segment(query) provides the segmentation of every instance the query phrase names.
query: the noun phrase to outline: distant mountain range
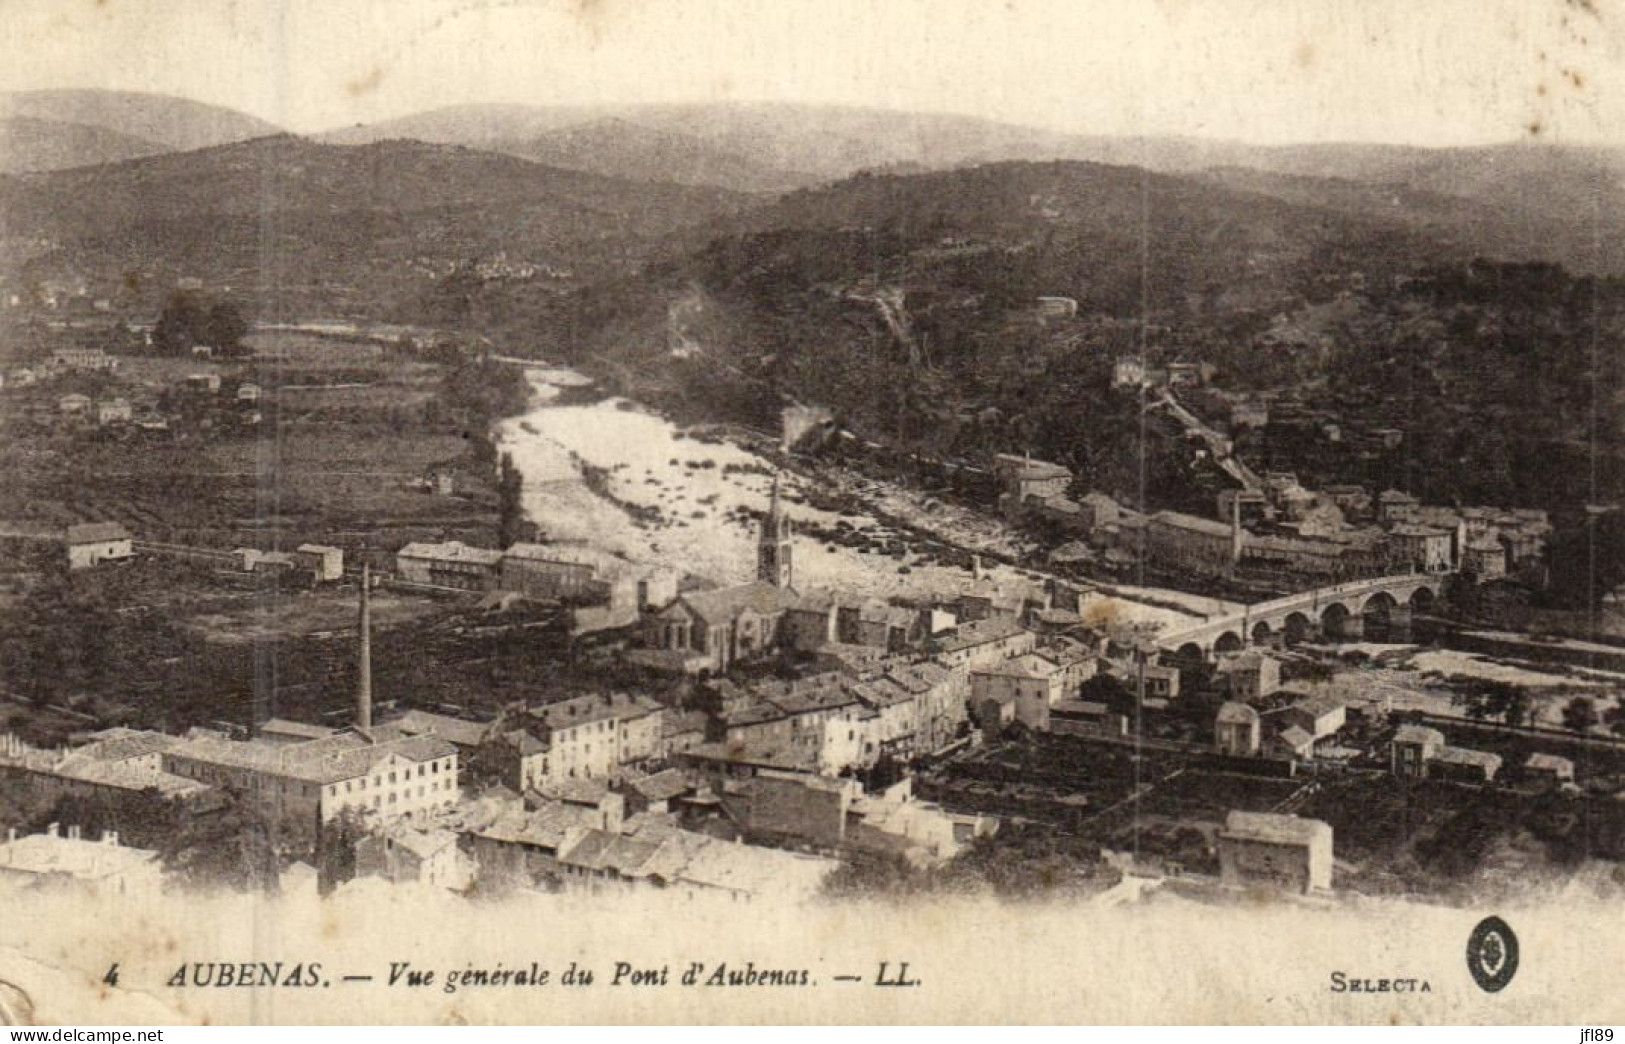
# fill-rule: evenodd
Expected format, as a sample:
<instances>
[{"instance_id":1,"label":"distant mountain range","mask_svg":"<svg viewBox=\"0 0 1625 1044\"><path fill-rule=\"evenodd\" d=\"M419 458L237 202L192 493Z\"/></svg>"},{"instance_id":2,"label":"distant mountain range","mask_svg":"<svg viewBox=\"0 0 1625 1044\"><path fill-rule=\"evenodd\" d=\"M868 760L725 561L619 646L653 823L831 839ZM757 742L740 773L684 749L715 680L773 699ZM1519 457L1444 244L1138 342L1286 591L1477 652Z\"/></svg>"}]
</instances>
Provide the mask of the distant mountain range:
<instances>
[{"instance_id":1,"label":"distant mountain range","mask_svg":"<svg viewBox=\"0 0 1625 1044\"><path fill-rule=\"evenodd\" d=\"M1275 147L1177 137L1117 138L1059 133L977 118L838 107L763 103L566 108L501 105L460 106L331 133L321 140L350 143L406 138L492 149L564 167L623 177L677 181L759 193L827 183L863 170L919 172L1010 160L1084 160L1175 174L1209 174L1224 183L1294 202L1404 221L1426 232L1444 231L1492 257L1553 259L1580 270L1625 272L1625 149L1523 144L1444 149L1362 144L1321 144Z\"/></svg>"},{"instance_id":2,"label":"distant mountain range","mask_svg":"<svg viewBox=\"0 0 1625 1044\"><path fill-rule=\"evenodd\" d=\"M1466 244L1489 257L1556 260L1580 271L1625 273L1625 149L1521 144L1445 149L1363 144L1320 144L1274 147L1176 137L1124 138L1069 134L970 117L779 102L605 106L459 105L315 135L323 144L352 145L408 140L501 153L556 168L643 182L665 182L763 196L834 182L863 170L914 173L1011 160L1081 160L1194 176L1294 203L1398 222ZM272 124L232 110L164 96L93 90L50 90L0 95L0 172L71 168L207 147L280 133Z\"/></svg>"},{"instance_id":3,"label":"distant mountain range","mask_svg":"<svg viewBox=\"0 0 1625 1044\"><path fill-rule=\"evenodd\" d=\"M229 109L164 95L84 89L0 93L0 172L59 169L110 162L173 151L185 151L280 133L280 128L260 119Z\"/></svg>"},{"instance_id":4,"label":"distant mountain range","mask_svg":"<svg viewBox=\"0 0 1625 1044\"><path fill-rule=\"evenodd\" d=\"M745 199L713 188L644 183L546 167L516 157L450 146L401 141L347 148L283 135L69 170L0 176L0 240L14 244L6 259L22 282L78 277L102 286L169 285L182 274L243 290L276 293L294 286L365 309L388 309L401 295L412 296L459 264L486 261L544 268L540 285L558 287L689 245L683 233L743 207Z\"/></svg>"}]
</instances>

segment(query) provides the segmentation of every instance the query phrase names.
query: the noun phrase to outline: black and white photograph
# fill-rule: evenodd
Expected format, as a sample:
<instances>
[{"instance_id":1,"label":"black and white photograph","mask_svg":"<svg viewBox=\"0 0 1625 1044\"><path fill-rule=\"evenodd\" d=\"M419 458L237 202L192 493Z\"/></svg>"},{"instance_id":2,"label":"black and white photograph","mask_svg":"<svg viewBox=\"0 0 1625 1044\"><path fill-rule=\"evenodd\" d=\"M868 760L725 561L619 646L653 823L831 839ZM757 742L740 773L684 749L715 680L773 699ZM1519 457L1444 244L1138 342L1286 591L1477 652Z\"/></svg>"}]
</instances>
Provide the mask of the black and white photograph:
<instances>
[{"instance_id":1,"label":"black and white photograph","mask_svg":"<svg viewBox=\"0 0 1625 1044\"><path fill-rule=\"evenodd\" d=\"M1625 869L1625 7L1612 0L1009 0L0 0L0 1023L27 1026L996 1023L1338 1025L1619 1023Z\"/></svg>"}]
</instances>

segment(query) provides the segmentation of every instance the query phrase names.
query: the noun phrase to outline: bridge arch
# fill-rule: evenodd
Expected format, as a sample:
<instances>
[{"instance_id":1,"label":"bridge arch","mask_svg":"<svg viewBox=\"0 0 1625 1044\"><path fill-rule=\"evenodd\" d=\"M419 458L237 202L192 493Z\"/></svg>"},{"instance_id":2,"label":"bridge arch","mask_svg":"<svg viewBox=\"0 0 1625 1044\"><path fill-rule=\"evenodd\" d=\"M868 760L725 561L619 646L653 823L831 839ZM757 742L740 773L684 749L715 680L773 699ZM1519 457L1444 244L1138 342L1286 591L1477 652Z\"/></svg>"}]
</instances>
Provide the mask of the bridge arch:
<instances>
[{"instance_id":1,"label":"bridge arch","mask_svg":"<svg viewBox=\"0 0 1625 1044\"><path fill-rule=\"evenodd\" d=\"M1245 642L1238 630L1226 630L1217 637L1214 644L1214 653L1219 655L1241 651L1245 646Z\"/></svg>"},{"instance_id":2,"label":"bridge arch","mask_svg":"<svg viewBox=\"0 0 1625 1044\"><path fill-rule=\"evenodd\" d=\"M1294 611L1286 616L1283 622L1283 643L1289 647L1301 643L1306 640L1312 635L1314 628L1314 623L1306 613L1299 611Z\"/></svg>"},{"instance_id":3,"label":"bridge arch","mask_svg":"<svg viewBox=\"0 0 1625 1044\"><path fill-rule=\"evenodd\" d=\"M1363 630L1363 617L1350 609L1348 605L1340 601L1332 601L1321 611L1320 622L1324 637L1331 640L1341 640L1360 637Z\"/></svg>"},{"instance_id":4,"label":"bridge arch","mask_svg":"<svg viewBox=\"0 0 1625 1044\"><path fill-rule=\"evenodd\" d=\"M1196 642L1187 642L1178 647L1173 655L1179 662L1187 664L1198 664L1204 662L1205 658L1204 650Z\"/></svg>"},{"instance_id":5,"label":"bridge arch","mask_svg":"<svg viewBox=\"0 0 1625 1044\"><path fill-rule=\"evenodd\" d=\"M1407 603L1413 612L1424 613L1431 613L1438 600L1438 596L1432 588L1424 585L1418 587L1410 593Z\"/></svg>"},{"instance_id":6,"label":"bridge arch","mask_svg":"<svg viewBox=\"0 0 1625 1044\"><path fill-rule=\"evenodd\" d=\"M1270 645L1273 633L1268 620L1261 620L1254 625L1251 632L1252 644L1260 646Z\"/></svg>"},{"instance_id":7,"label":"bridge arch","mask_svg":"<svg viewBox=\"0 0 1625 1044\"><path fill-rule=\"evenodd\" d=\"M1366 598L1361 608L1361 616L1366 633L1381 639L1400 637L1400 630L1408 630L1409 612L1391 593L1379 590Z\"/></svg>"}]
</instances>

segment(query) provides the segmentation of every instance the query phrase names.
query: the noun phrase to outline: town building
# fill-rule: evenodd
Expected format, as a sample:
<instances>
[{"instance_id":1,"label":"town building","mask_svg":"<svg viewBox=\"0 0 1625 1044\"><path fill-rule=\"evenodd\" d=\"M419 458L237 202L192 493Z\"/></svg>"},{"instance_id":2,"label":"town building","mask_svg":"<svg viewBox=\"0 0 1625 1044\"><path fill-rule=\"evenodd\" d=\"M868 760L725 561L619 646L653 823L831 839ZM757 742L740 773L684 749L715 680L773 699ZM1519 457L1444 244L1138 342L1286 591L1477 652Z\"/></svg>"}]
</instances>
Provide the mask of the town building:
<instances>
[{"instance_id":1,"label":"town building","mask_svg":"<svg viewBox=\"0 0 1625 1044\"><path fill-rule=\"evenodd\" d=\"M1142 664L1130 659L1107 660L1107 673L1124 684L1130 691L1138 694L1143 679L1143 695L1146 700L1168 701L1179 698L1180 692L1180 672L1176 667L1151 661Z\"/></svg>"},{"instance_id":2,"label":"town building","mask_svg":"<svg viewBox=\"0 0 1625 1044\"><path fill-rule=\"evenodd\" d=\"M1049 728L1050 709L1067 695L1065 672L1061 666L1033 652L970 669L970 699L974 705L989 701L1013 706L1013 719L1029 729L1042 730Z\"/></svg>"},{"instance_id":3,"label":"town building","mask_svg":"<svg viewBox=\"0 0 1625 1044\"><path fill-rule=\"evenodd\" d=\"M515 543L503 553L500 560L501 588L537 598L570 600L585 603L607 602L610 597L610 583L603 577L610 569L610 556L591 548L580 546Z\"/></svg>"},{"instance_id":4,"label":"town building","mask_svg":"<svg viewBox=\"0 0 1625 1044\"><path fill-rule=\"evenodd\" d=\"M1392 526L1387 532L1393 559L1403 568L1413 572L1441 573L1453 570L1456 566L1455 549L1457 536L1449 530L1408 522L1401 522Z\"/></svg>"},{"instance_id":5,"label":"town building","mask_svg":"<svg viewBox=\"0 0 1625 1044\"><path fill-rule=\"evenodd\" d=\"M1503 758L1494 753L1447 745L1437 750L1427 766L1427 777L1479 784L1492 782L1499 772Z\"/></svg>"},{"instance_id":6,"label":"town building","mask_svg":"<svg viewBox=\"0 0 1625 1044\"><path fill-rule=\"evenodd\" d=\"M1486 535L1469 539L1464 551L1462 561L1462 572L1482 582L1499 579L1507 575L1507 549L1495 538Z\"/></svg>"},{"instance_id":7,"label":"town building","mask_svg":"<svg viewBox=\"0 0 1625 1044\"><path fill-rule=\"evenodd\" d=\"M1434 778L1481 784L1493 781L1502 764L1502 758L1497 754L1447 745L1443 733L1436 729L1408 724L1398 729L1390 744L1392 770L1395 774L1415 778Z\"/></svg>"},{"instance_id":8,"label":"town building","mask_svg":"<svg viewBox=\"0 0 1625 1044\"><path fill-rule=\"evenodd\" d=\"M459 848L458 835L450 830L434 827L420 827L396 821L364 836L355 845L355 877L377 877L394 884L418 884L458 891L466 889L473 879L473 863Z\"/></svg>"},{"instance_id":9,"label":"town building","mask_svg":"<svg viewBox=\"0 0 1625 1044\"><path fill-rule=\"evenodd\" d=\"M1029 498L1045 499L1065 496L1072 482L1072 471L1060 465L1011 454L997 454L994 459L994 473L1003 491L1000 499L1007 513L1017 514Z\"/></svg>"},{"instance_id":10,"label":"town building","mask_svg":"<svg viewBox=\"0 0 1625 1044\"><path fill-rule=\"evenodd\" d=\"M872 764L884 747L908 754L904 748L918 729L918 706L900 689L860 682L838 675L820 675L792 681L766 683L753 690L753 700L720 716L728 749L746 751L759 760L816 774L832 775L852 767Z\"/></svg>"},{"instance_id":11,"label":"town building","mask_svg":"<svg viewBox=\"0 0 1625 1044\"><path fill-rule=\"evenodd\" d=\"M291 743L255 739L243 741L196 728L162 754L164 770L217 787L235 789L250 799L264 815L308 833L348 809L383 822L452 806L459 798L459 760L455 745L435 735L409 735L394 728L355 726L323 738Z\"/></svg>"},{"instance_id":12,"label":"town building","mask_svg":"<svg viewBox=\"0 0 1625 1044\"><path fill-rule=\"evenodd\" d=\"M1420 505L1419 499L1411 495L1398 490L1390 489L1379 494L1376 501L1377 521L1384 525L1390 525L1405 521L1412 517Z\"/></svg>"},{"instance_id":13,"label":"town building","mask_svg":"<svg viewBox=\"0 0 1625 1044\"><path fill-rule=\"evenodd\" d=\"M493 723L471 721L442 714L411 709L387 722L388 726L407 735L433 735L449 742L458 750L462 765L466 768L491 735L494 728ZM266 726L261 726L261 736L266 732Z\"/></svg>"},{"instance_id":14,"label":"town building","mask_svg":"<svg viewBox=\"0 0 1625 1044\"><path fill-rule=\"evenodd\" d=\"M495 589L498 585L503 552L473 547L453 540L439 543L411 542L396 552L396 571L402 579L421 584L475 591Z\"/></svg>"},{"instance_id":15,"label":"town building","mask_svg":"<svg viewBox=\"0 0 1625 1044\"><path fill-rule=\"evenodd\" d=\"M682 593L668 606L648 616L644 626L646 647L679 655L683 671L722 673L736 662L759 659L776 651L780 644L780 625L789 609L798 602L794 592L770 583L759 581L737 586Z\"/></svg>"},{"instance_id":16,"label":"town building","mask_svg":"<svg viewBox=\"0 0 1625 1044\"><path fill-rule=\"evenodd\" d=\"M818 896L826 879L841 865L831 858L720 840L706 835L672 828L650 826L627 835L592 829L572 837L558 857L564 887L594 892L617 891L635 887L657 887L678 895L692 897L713 895L743 902L766 898L797 903Z\"/></svg>"},{"instance_id":17,"label":"town building","mask_svg":"<svg viewBox=\"0 0 1625 1044\"><path fill-rule=\"evenodd\" d=\"M102 563L124 561L134 557L133 537L121 524L113 522L72 524L65 531L69 570L92 568Z\"/></svg>"},{"instance_id":18,"label":"town building","mask_svg":"<svg viewBox=\"0 0 1625 1044\"><path fill-rule=\"evenodd\" d=\"M121 846L117 832L105 831L99 840L84 840L77 825L68 827L65 834L55 822L44 833L18 837L17 830L9 830L6 843L0 847L0 889L40 891L64 889L104 899L155 900L162 889L162 872L157 851Z\"/></svg>"},{"instance_id":19,"label":"town building","mask_svg":"<svg viewBox=\"0 0 1625 1044\"><path fill-rule=\"evenodd\" d=\"M1391 741L1391 769L1394 774L1416 778L1425 778L1427 762L1446 745L1443 733L1436 729L1412 724L1407 724L1400 727Z\"/></svg>"},{"instance_id":20,"label":"town building","mask_svg":"<svg viewBox=\"0 0 1625 1044\"><path fill-rule=\"evenodd\" d=\"M73 371L110 373L118 370L119 360L100 348L72 347L65 347L52 350L48 364L49 369L59 372Z\"/></svg>"},{"instance_id":21,"label":"town building","mask_svg":"<svg viewBox=\"0 0 1625 1044\"><path fill-rule=\"evenodd\" d=\"M58 398L58 412L65 415L76 416L87 414L92 409L92 401L90 397L81 393L71 393Z\"/></svg>"},{"instance_id":22,"label":"town building","mask_svg":"<svg viewBox=\"0 0 1625 1044\"><path fill-rule=\"evenodd\" d=\"M1119 737L1127 736L1131 727L1128 716L1099 701L1086 701L1073 698L1063 698L1049 708L1048 730L1054 733L1066 735Z\"/></svg>"},{"instance_id":23,"label":"town building","mask_svg":"<svg viewBox=\"0 0 1625 1044\"><path fill-rule=\"evenodd\" d=\"M1231 700L1221 705L1215 719L1215 747L1218 753L1229 756L1242 757L1259 754L1261 743L1261 725L1259 713L1247 704Z\"/></svg>"},{"instance_id":24,"label":"town building","mask_svg":"<svg viewBox=\"0 0 1625 1044\"><path fill-rule=\"evenodd\" d=\"M1573 782L1575 777L1575 767L1572 760L1555 755L1538 752L1530 755L1524 765L1524 774L1528 779L1559 784Z\"/></svg>"},{"instance_id":25,"label":"town building","mask_svg":"<svg viewBox=\"0 0 1625 1044\"><path fill-rule=\"evenodd\" d=\"M989 619L964 623L952 630L936 637L934 658L940 664L951 669L963 669L967 674L972 669L1031 652L1036 648L1037 636L1014 621L1005 619Z\"/></svg>"},{"instance_id":26,"label":"town building","mask_svg":"<svg viewBox=\"0 0 1625 1044\"><path fill-rule=\"evenodd\" d=\"M163 771L161 756L177 739L166 734L118 728L93 734L89 743L70 749L36 749L13 734L0 734L0 777L17 780L31 792L50 800L67 797L94 798L128 796L148 791L164 798L190 804L200 804L211 789L203 784Z\"/></svg>"},{"instance_id":27,"label":"town building","mask_svg":"<svg viewBox=\"0 0 1625 1044\"><path fill-rule=\"evenodd\" d=\"M1145 537L1147 554L1160 567L1208 575L1227 575L1239 560L1247 534L1240 526L1172 511L1159 511L1147 520Z\"/></svg>"},{"instance_id":28,"label":"town building","mask_svg":"<svg viewBox=\"0 0 1625 1044\"><path fill-rule=\"evenodd\" d=\"M293 555L299 564L308 569L314 580L318 583L332 582L342 579L344 554L342 549L336 547L311 543L306 543L297 547Z\"/></svg>"},{"instance_id":29,"label":"town building","mask_svg":"<svg viewBox=\"0 0 1625 1044\"><path fill-rule=\"evenodd\" d=\"M504 778L524 789L547 783L581 779L617 780L663 756L663 707L646 696L589 695L529 709L530 722L525 731L532 742L509 740L517 756L516 778Z\"/></svg>"},{"instance_id":30,"label":"town building","mask_svg":"<svg viewBox=\"0 0 1625 1044\"><path fill-rule=\"evenodd\" d=\"M105 400L100 400L95 403L95 412L98 425L105 426L115 424L131 423L133 416L133 411L129 401L121 397L115 397Z\"/></svg>"},{"instance_id":31,"label":"town building","mask_svg":"<svg viewBox=\"0 0 1625 1044\"><path fill-rule=\"evenodd\" d=\"M1241 888L1264 887L1305 895L1331 891L1333 881L1333 831L1330 825L1321 821L1280 814L1230 811L1218 838L1221 880L1227 886Z\"/></svg>"},{"instance_id":32,"label":"town building","mask_svg":"<svg viewBox=\"0 0 1625 1044\"><path fill-rule=\"evenodd\" d=\"M1332 736L1345 726L1347 719L1347 708L1342 702L1332 697L1312 697L1292 704L1279 714L1284 727L1289 728L1295 726L1307 733L1316 741Z\"/></svg>"},{"instance_id":33,"label":"town building","mask_svg":"<svg viewBox=\"0 0 1625 1044\"><path fill-rule=\"evenodd\" d=\"M1257 649L1221 656L1214 670L1221 688L1231 700L1243 702L1260 699L1274 693L1280 686L1280 661L1275 657Z\"/></svg>"}]
</instances>

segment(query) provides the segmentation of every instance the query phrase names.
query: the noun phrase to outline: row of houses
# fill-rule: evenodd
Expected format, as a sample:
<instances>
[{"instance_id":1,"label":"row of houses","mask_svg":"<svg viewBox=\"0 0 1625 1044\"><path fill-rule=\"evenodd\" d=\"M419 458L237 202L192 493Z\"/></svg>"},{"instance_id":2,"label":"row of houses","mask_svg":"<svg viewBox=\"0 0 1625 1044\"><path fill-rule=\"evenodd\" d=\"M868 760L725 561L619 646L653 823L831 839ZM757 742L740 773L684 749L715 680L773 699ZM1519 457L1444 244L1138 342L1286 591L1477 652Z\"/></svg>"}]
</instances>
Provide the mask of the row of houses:
<instances>
[{"instance_id":1,"label":"row of houses","mask_svg":"<svg viewBox=\"0 0 1625 1044\"><path fill-rule=\"evenodd\" d=\"M539 599L560 600L577 607L577 629L600 630L632 626L643 612L667 605L677 596L681 573L661 566L639 566L585 546L519 542L504 550L475 547L455 540L436 542L410 542L395 554L396 573L403 581L468 591L505 591Z\"/></svg>"},{"instance_id":2,"label":"row of houses","mask_svg":"<svg viewBox=\"0 0 1625 1044\"><path fill-rule=\"evenodd\" d=\"M1251 575L1322 584L1402 572L1461 572L1483 581L1540 568L1552 528L1543 510L1423 507L1410 495L1389 490L1378 497L1377 525L1348 525L1343 510L1369 498L1359 487L1340 487L1322 494L1306 490L1289 474L1268 474L1260 490L1227 490L1219 495L1220 520L1168 510L1142 515L1096 492L1074 501L1066 492L1071 473L1056 465L1031 460L1006 466L1003 503L1008 514L1043 522L1062 533L1086 538L1093 554L1132 562L1141 555L1160 569L1209 576Z\"/></svg>"}]
</instances>

